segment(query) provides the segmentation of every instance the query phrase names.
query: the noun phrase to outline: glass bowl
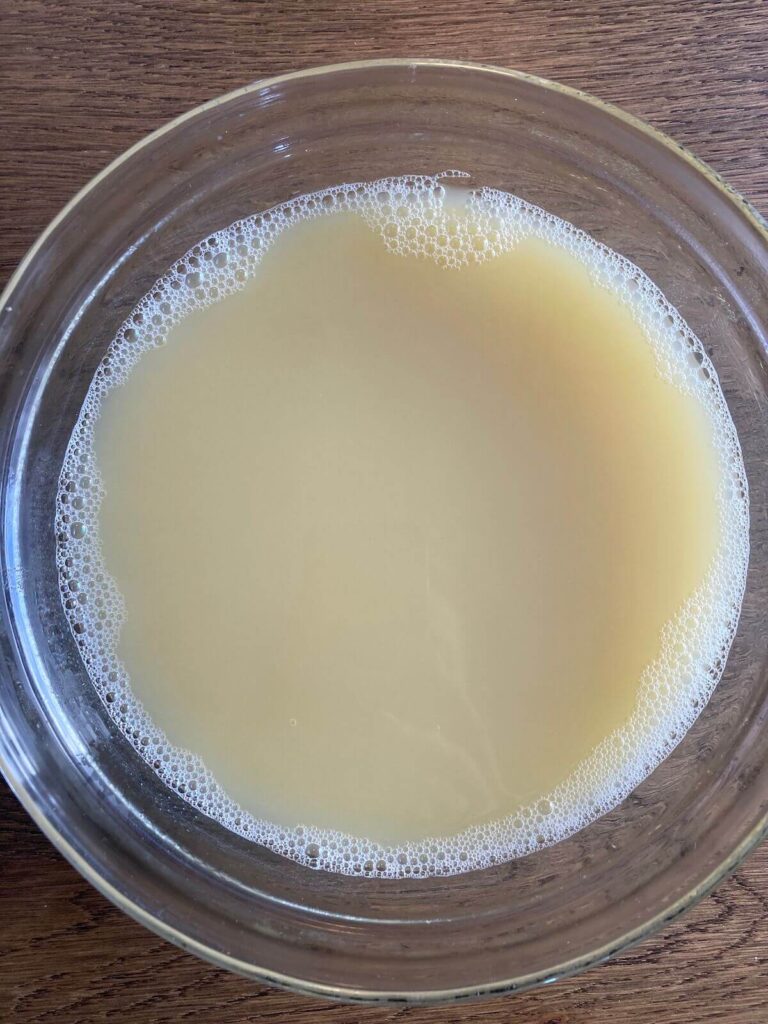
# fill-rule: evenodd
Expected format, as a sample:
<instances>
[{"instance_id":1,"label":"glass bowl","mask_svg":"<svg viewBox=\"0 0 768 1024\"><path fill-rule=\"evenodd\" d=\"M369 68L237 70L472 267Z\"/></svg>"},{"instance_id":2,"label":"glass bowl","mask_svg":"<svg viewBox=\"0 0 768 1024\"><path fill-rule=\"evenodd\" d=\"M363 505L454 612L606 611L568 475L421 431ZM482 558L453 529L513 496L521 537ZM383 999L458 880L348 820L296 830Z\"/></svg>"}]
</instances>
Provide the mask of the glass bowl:
<instances>
[{"instance_id":1,"label":"glass bowl","mask_svg":"<svg viewBox=\"0 0 768 1024\"><path fill-rule=\"evenodd\" d=\"M500 69L444 62L389 61L343 65L282 76L246 87L183 116L135 146L90 183L46 230L11 280L1 306L2 582L0 641L0 763L11 786L39 826L89 881L137 920L210 961L262 981L348 1000L435 1001L515 990L552 980L600 961L673 918L722 878L764 834L768 807L768 295L768 236L758 216L707 169L675 144L614 108L548 82ZM752 557L740 625L722 681L697 722L670 757L615 811L552 848L498 867L448 878L392 880L336 876L302 867L247 842L200 814L161 783L115 728L86 676L60 604L54 560L54 494L64 450L93 370L124 317L167 267L207 233L298 194L341 182L450 169L468 171L472 182L510 191L576 224L638 264L657 283L702 339L716 367L741 439L751 491Z\"/></svg>"}]
</instances>

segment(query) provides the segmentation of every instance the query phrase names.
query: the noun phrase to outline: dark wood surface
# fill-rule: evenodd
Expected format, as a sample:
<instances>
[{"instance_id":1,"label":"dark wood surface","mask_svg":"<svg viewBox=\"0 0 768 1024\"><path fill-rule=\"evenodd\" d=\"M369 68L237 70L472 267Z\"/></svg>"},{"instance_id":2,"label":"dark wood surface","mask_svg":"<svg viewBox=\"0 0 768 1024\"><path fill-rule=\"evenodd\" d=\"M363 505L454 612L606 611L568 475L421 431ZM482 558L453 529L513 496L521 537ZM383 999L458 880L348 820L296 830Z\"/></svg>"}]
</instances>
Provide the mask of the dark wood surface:
<instances>
[{"instance_id":1,"label":"dark wood surface","mask_svg":"<svg viewBox=\"0 0 768 1024\"><path fill-rule=\"evenodd\" d=\"M764 0L571 0L451 0L328 2L317 0L91 0L0 0L0 284L4 281L40 230L71 195L107 162L151 129L198 103L264 75L335 61L388 56L423 56L471 59L514 67L560 80L622 105L686 144L768 215L768 2ZM453 1008L383 1009L337 1006L263 988L218 971L165 943L122 915L86 884L43 838L0 782L0 1021L18 1024L95 1024L104 1021L146 1024L318 1021L323 1022L522 1022L528 1024L700 1024L711 1021L745 1024L768 1022L768 844L756 852L736 874L674 925L608 965L534 993Z\"/></svg>"}]
</instances>

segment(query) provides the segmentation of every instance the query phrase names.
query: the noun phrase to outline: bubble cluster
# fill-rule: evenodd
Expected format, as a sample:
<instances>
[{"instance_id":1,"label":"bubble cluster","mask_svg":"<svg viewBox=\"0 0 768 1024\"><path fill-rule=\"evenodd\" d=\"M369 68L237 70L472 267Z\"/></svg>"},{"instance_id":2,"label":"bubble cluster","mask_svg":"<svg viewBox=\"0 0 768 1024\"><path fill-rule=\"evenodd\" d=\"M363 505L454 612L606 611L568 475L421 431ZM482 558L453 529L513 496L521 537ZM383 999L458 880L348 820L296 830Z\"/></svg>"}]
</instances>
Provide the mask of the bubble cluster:
<instances>
[{"instance_id":1,"label":"bubble cluster","mask_svg":"<svg viewBox=\"0 0 768 1024\"><path fill-rule=\"evenodd\" d=\"M705 705L721 674L737 626L749 557L747 484L739 442L711 361L696 336L649 278L633 264L568 223L509 194L485 188L470 192L460 212L444 185L461 172L385 179L371 183L343 185L301 197L236 223L199 242L159 280L122 325L96 371L69 443L60 476L55 517L57 563L62 604L88 673L114 722L162 780L191 804L235 832L304 865L347 874L396 877L454 874L510 860L561 840L616 806L672 751ZM605 738L566 780L543 799L503 819L455 834L389 848L366 839L306 825L288 829L246 813L229 798L198 757L171 744L136 698L116 650L125 613L123 598L103 563L98 527L103 488L94 448L94 433L104 396L122 383L145 352L164 343L171 328L191 312L221 300L244 286L276 238L296 222L342 212L359 213L394 254L432 259L449 271L495 258L529 237L541 238L579 258L596 283L620 297L642 327L663 377L698 401L712 425L720 468L718 493L719 544L705 581L663 631L660 656L646 668L639 682L637 708L626 726Z\"/></svg>"}]
</instances>

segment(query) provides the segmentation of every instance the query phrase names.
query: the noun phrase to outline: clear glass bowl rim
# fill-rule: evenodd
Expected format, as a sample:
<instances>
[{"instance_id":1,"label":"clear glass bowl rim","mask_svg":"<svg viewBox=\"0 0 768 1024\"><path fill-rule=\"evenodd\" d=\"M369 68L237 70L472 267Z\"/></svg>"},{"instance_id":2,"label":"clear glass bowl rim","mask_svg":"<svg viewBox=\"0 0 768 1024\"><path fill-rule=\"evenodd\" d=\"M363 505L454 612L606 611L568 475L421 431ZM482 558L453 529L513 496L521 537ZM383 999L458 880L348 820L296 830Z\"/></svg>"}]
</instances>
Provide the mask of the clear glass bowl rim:
<instances>
[{"instance_id":1,"label":"clear glass bowl rim","mask_svg":"<svg viewBox=\"0 0 768 1024\"><path fill-rule=\"evenodd\" d=\"M403 992L344 988L310 981L268 970L226 955L195 940L144 910L99 874L74 848L50 821L25 786L15 767L12 746L0 731L0 770L15 796L46 837L89 883L129 916L163 938L209 962L250 979L305 994L348 1002L432 1004L522 991L575 974L618 954L663 927L705 896L743 861L768 833L768 814L764 815L721 863L696 886L639 926L607 944L573 958L543 972L508 978L487 985L447 989ZM494 65L459 60L393 58L335 63L262 78L197 106L170 121L138 141L100 171L62 208L31 246L0 295L0 309L12 305L15 288L52 232L102 180L149 144L196 117L235 98L303 78L327 79L342 72L402 68L436 67L460 73L469 72L520 81L576 99L646 135L690 165L712 185L739 211L768 249L768 223L751 204L710 167L670 137L613 104L582 91L536 75Z\"/></svg>"}]
</instances>

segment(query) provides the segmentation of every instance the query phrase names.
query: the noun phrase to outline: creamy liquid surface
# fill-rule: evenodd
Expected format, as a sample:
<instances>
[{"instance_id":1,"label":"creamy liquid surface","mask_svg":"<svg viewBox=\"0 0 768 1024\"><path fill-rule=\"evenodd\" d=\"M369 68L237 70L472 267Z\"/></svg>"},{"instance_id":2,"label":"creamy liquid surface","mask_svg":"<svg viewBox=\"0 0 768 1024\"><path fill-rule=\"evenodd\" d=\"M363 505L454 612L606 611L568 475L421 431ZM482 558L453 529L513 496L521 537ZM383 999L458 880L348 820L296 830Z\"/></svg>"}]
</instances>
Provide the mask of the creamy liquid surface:
<instances>
[{"instance_id":1,"label":"creamy liquid surface","mask_svg":"<svg viewBox=\"0 0 768 1024\"><path fill-rule=\"evenodd\" d=\"M674 743L708 695L707 659L730 642L746 558L739 452L713 375L706 377L672 313L644 323L620 270L612 288L596 280L594 266L555 233L523 226L506 245L460 191L432 193L437 252L431 259L396 251L399 236L379 206L300 218L280 231L222 301L202 300L127 369L111 365L122 386L103 388L90 419L85 468L92 521L70 533L62 555L82 559L89 536L99 535L91 555L108 573L100 638L82 621L92 676L145 757L188 798L227 824L302 861L341 870L387 873L462 870L554 841L616 803ZM202 251L181 285L204 293L208 263ZM126 348L140 344L142 323L132 323Z\"/></svg>"}]
</instances>

